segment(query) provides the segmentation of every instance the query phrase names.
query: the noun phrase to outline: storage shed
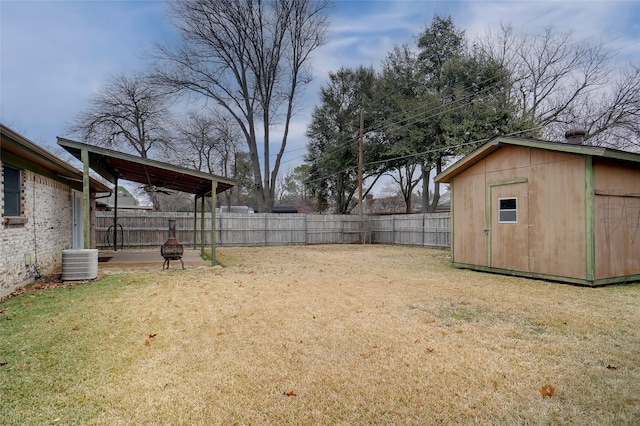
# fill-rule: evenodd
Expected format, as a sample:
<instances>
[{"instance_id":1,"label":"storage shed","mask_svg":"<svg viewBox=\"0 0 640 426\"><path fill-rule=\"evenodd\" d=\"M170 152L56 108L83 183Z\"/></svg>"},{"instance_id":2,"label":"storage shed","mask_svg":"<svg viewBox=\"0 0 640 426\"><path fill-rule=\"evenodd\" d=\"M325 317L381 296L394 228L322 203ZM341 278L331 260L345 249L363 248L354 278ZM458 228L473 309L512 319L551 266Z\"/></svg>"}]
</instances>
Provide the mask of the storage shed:
<instances>
[{"instance_id":1,"label":"storage shed","mask_svg":"<svg viewBox=\"0 0 640 426\"><path fill-rule=\"evenodd\" d=\"M453 265L457 267L592 286L616 283L640 281L640 154L605 148L507 137L495 137L438 175L436 181L450 184L452 225L451 252Z\"/></svg>"}]
</instances>

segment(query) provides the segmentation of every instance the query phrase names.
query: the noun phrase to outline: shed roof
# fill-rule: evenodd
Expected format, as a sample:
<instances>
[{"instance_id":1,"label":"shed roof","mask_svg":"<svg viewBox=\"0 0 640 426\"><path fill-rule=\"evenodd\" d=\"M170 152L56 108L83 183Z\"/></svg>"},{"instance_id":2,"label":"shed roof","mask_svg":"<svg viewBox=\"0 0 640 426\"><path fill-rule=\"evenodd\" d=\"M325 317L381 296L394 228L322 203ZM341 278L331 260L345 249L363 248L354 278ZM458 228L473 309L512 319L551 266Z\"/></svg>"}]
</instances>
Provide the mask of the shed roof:
<instances>
[{"instance_id":1,"label":"shed roof","mask_svg":"<svg viewBox=\"0 0 640 426\"><path fill-rule=\"evenodd\" d=\"M89 159L89 167L95 171L114 185L117 179L122 179L157 187L195 194L199 196L210 196L212 191L212 182L217 181L216 193L220 193L235 186L234 180L203 172L190 169L159 161L147 159L116 151L58 137L58 144L67 150L75 157L81 161L81 150L87 150Z\"/></svg>"},{"instance_id":2,"label":"shed roof","mask_svg":"<svg viewBox=\"0 0 640 426\"><path fill-rule=\"evenodd\" d=\"M435 181L441 183L449 183L452 178L472 166L492 153L505 146L519 146L580 155L598 157L612 159L634 163L640 163L640 154L608 148L582 145L577 145L539 140L500 136L496 136L469 154L458 161L435 177Z\"/></svg>"},{"instance_id":3,"label":"shed roof","mask_svg":"<svg viewBox=\"0 0 640 426\"><path fill-rule=\"evenodd\" d=\"M82 186L83 172L74 167L56 156L3 124L0 124L0 131L1 135L0 150L3 153L9 153L18 158L23 159L36 167L39 166L49 171L59 179L68 181L72 188L82 191ZM90 189L95 192L112 192L111 188L95 179L90 178Z\"/></svg>"}]
</instances>

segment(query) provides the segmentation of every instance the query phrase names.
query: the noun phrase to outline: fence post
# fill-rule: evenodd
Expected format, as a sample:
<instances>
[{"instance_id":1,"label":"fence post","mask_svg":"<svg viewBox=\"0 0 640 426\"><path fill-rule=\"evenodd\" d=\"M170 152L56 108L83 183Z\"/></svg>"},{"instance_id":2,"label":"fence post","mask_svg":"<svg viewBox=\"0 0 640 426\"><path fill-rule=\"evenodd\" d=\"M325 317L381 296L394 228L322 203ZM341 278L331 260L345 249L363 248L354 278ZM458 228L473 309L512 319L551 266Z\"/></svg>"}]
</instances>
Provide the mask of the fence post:
<instances>
[{"instance_id":1,"label":"fence post","mask_svg":"<svg viewBox=\"0 0 640 426\"><path fill-rule=\"evenodd\" d=\"M220 215L217 215L217 220L219 221L219 225L216 226L216 229L219 230L219 235L218 242L220 246L223 246L224 243L223 238L223 215L221 211Z\"/></svg>"},{"instance_id":2,"label":"fence post","mask_svg":"<svg viewBox=\"0 0 640 426\"><path fill-rule=\"evenodd\" d=\"M395 215L392 215L392 233L391 244L394 245L395 245L396 241L395 240L396 233L395 224Z\"/></svg>"},{"instance_id":3,"label":"fence post","mask_svg":"<svg viewBox=\"0 0 640 426\"><path fill-rule=\"evenodd\" d=\"M369 215L367 215L366 222L365 237L365 241L366 241L368 237L368 241L369 239L369 244L371 244L371 216Z\"/></svg>"},{"instance_id":4,"label":"fence post","mask_svg":"<svg viewBox=\"0 0 640 426\"><path fill-rule=\"evenodd\" d=\"M268 220L267 213L265 213L264 220L264 245L267 246L268 244Z\"/></svg>"},{"instance_id":5,"label":"fence post","mask_svg":"<svg viewBox=\"0 0 640 426\"><path fill-rule=\"evenodd\" d=\"M425 224L426 218L424 213L423 212L422 219L422 244L421 244L424 248L425 244L425 233L426 229L425 228Z\"/></svg>"}]
</instances>

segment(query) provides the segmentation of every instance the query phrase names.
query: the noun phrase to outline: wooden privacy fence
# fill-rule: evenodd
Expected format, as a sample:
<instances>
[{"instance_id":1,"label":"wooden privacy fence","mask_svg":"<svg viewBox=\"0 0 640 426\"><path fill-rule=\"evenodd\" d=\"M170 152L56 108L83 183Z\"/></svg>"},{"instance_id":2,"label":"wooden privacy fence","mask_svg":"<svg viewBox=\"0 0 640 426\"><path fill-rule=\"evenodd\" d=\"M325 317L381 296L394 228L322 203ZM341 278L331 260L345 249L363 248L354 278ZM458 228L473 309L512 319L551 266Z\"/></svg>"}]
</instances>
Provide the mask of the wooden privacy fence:
<instances>
[{"instance_id":1,"label":"wooden privacy fence","mask_svg":"<svg viewBox=\"0 0 640 426\"><path fill-rule=\"evenodd\" d=\"M240 214L218 213L216 217L216 240L218 246L238 246L312 244L340 244L361 242L364 235L369 243L380 244L415 245L429 247L445 248L450 246L450 224L449 213L422 214L383 216L365 216L362 221L355 215L274 214ZM194 242L194 213L130 212L119 212L116 237L118 241L118 246L124 248L149 248L161 246L168 237L168 219L176 219L176 237L182 244L187 246L201 243L201 218L199 213L196 222L196 233ZM112 212L97 212L96 236L97 248L107 249L113 247L114 236ZM205 244L211 244L211 213L205 213L204 226Z\"/></svg>"},{"instance_id":2,"label":"wooden privacy fence","mask_svg":"<svg viewBox=\"0 0 640 426\"><path fill-rule=\"evenodd\" d=\"M445 248L450 247L450 217L449 213L434 213L432 214L392 215L388 216L372 216L367 218L367 225L370 230L368 241L374 244L417 245L426 247Z\"/></svg>"}]
</instances>

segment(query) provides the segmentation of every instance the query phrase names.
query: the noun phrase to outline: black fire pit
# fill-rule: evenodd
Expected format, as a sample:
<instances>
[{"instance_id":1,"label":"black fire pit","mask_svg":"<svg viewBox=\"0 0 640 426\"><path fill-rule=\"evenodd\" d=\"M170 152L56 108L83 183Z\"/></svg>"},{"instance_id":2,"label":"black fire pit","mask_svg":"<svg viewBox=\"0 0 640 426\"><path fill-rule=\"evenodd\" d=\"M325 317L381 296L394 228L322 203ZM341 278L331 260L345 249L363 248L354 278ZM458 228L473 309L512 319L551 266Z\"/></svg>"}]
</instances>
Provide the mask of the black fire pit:
<instances>
[{"instance_id":1,"label":"black fire pit","mask_svg":"<svg viewBox=\"0 0 640 426\"><path fill-rule=\"evenodd\" d=\"M179 242L176 238L176 219L169 219L169 237L166 241L161 247L161 254L165 260L163 265L163 269L169 269L171 259L172 260L180 260L183 270L184 268L184 264L182 260L182 256L184 252L183 246Z\"/></svg>"}]
</instances>

